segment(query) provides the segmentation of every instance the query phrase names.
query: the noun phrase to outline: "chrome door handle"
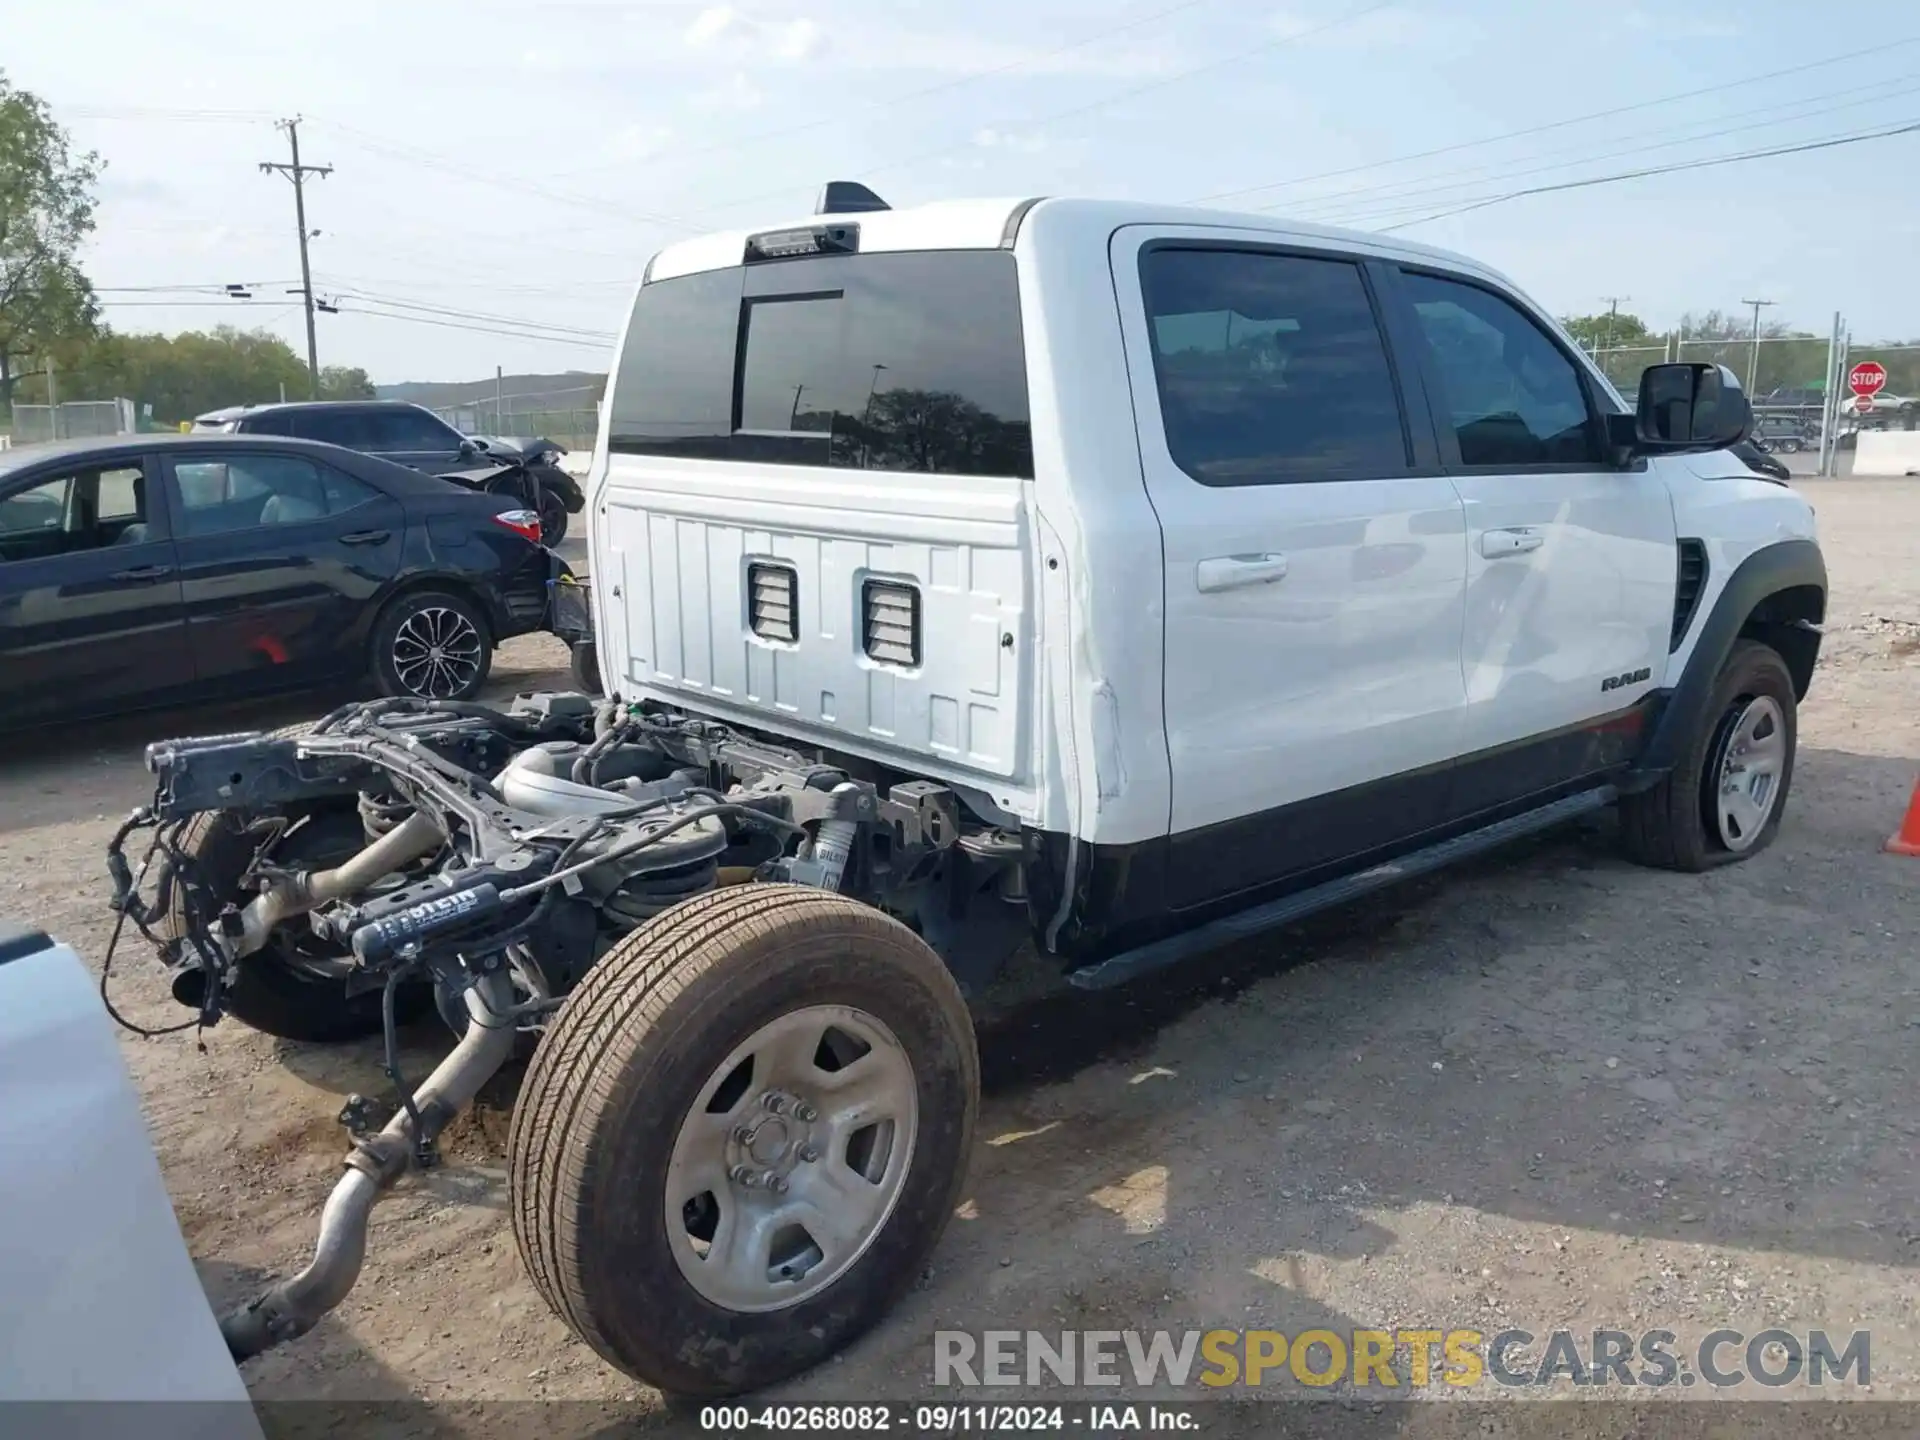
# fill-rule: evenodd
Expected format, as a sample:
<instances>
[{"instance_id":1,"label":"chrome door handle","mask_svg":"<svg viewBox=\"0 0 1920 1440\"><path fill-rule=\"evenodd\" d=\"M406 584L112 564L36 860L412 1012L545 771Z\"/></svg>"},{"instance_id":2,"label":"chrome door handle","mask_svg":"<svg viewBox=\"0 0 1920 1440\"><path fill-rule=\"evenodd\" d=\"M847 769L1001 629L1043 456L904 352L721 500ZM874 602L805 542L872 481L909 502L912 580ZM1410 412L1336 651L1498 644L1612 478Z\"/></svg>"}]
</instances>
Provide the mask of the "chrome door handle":
<instances>
[{"instance_id":1,"label":"chrome door handle","mask_svg":"<svg viewBox=\"0 0 1920 1440\"><path fill-rule=\"evenodd\" d=\"M159 580L173 573L174 567L167 565L146 565L114 572L108 577L114 581L132 583L145 583Z\"/></svg>"},{"instance_id":2,"label":"chrome door handle","mask_svg":"<svg viewBox=\"0 0 1920 1440\"><path fill-rule=\"evenodd\" d=\"M1275 582L1287 576L1288 562L1284 554L1256 553L1207 558L1197 562L1195 576L1197 589L1203 593L1213 593L1248 586Z\"/></svg>"},{"instance_id":3,"label":"chrome door handle","mask_svg":"<svg viewBox=\"0 0 1920 1440\"><path fill-rule=\"evenodd\" d=\"M1540 548L1544 543L1544 536L1540 531L1524 527L1483 531L1480 541L1480 551L1484 558L1494 559L1523 554Z\"/></svg>"}]
</instances>

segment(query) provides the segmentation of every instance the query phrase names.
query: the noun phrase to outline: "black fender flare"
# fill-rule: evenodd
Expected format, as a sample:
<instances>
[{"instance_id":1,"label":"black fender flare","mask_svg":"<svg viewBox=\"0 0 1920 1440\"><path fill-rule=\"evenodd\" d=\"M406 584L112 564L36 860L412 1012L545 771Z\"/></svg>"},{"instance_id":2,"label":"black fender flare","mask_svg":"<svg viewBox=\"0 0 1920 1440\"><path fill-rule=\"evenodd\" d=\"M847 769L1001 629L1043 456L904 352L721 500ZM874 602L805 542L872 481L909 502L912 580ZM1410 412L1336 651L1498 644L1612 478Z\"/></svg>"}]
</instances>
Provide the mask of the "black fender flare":
<instances>
[{"instance_id":1,"label":"black fender flare","mask_svg":"<svg viewBox=\"0 0 1920 1440\"><path fill-rule=\"evenodd\" d=\"M1699 637L1679 681L1669 691L1639 759L1617 786L1625 794L1653 787L1677 766L1698 726L1704 723L1716 681L1735 643L1771 597L1790 590L1812 588L1820 593L1819 613L1767 622L1790 626L1800 619L1816 624L1823 620L1828 577L1819 545L1805 538L1773 542L1752 553L1734 570L1700 626ZM1819 643L1817 632L1795 629L1807 639L1800 656L1805 666L1796 666L1796 687L1803 696Z\"/></svg>"}]
</instances>

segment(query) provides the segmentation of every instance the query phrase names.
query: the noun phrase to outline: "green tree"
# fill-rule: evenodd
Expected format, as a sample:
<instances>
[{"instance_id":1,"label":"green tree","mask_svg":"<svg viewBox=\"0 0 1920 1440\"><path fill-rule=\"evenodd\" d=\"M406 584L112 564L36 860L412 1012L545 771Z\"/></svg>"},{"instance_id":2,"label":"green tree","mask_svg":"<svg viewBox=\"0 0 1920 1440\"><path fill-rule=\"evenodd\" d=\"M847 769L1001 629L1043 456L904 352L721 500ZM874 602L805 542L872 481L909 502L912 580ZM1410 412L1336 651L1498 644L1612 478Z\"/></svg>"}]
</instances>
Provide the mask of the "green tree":
<instances>
[{"instance_id":1,"label":"green tree","mask_svg":"<svg viewBox=\"0 0 1920 1440\"><path fill-rule=\"evenodd\" d=\"M77 263L78 250L94 227L94 186L103 163L94 153L75 154L66 133L39 98L12 85L0 71L0 406L10 407L16 379L33 364L42 371L49 355L58 363L96 332L98 311L92 287Z\"/></svg>"},{"instance_id":2,"label":"green tree","mask_svg":"<svg viewBox=\"0 0 1920 1440\"><path fill-rule=\"evenodd\" d=\"M376 398L376 389L365 370L359 367L321 366L319 393L322 400L359 400Z\"/></svg>"},{"instance_id":3,"label":"green tree","mask_svg":"<svg viewBox=\"0 0 1920 1440\"><path fill-rule=\"evenodd\" d=\"M1612 313L1602 312L1594 315L1566 317L1560 322L1580 347L1590 352L1598 348L1611 348L1660 343L1640 318L1628 312Z\"/></svg>"},{"instance_id":4,"label":"green tree","mask_svg":"<svg viewBox=\"0 0 1920 1440\"><path fill-rule=\"evenodd\" d=\"M86 349L68 373L62 391L71 398L107 399L122 396L152 407L156 422L172 423L226 406L277 401L283 395L302 399L307 393L307 367L287 342L272 333L221 326L210 332L187 332L177 335L107 333Z\"/></svg>"}]
</instances>

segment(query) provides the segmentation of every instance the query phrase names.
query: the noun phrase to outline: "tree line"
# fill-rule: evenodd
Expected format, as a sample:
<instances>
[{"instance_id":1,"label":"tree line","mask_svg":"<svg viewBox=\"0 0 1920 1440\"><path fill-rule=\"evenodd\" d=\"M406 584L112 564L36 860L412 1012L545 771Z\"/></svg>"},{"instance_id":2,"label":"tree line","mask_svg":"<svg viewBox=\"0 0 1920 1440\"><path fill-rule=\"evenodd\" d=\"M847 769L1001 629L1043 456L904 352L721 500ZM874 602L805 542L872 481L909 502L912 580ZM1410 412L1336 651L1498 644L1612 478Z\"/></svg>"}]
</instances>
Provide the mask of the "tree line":
<instances>
[{"instance_id":1,"label":"tree line","mask_svg":"<svg viewBox=\"0 0 1920 1440\"><path fill-rule=\"evenodd\" d=\"M1752 364L1751 398L1760 399L1777 390L1823 390L1830 338L1776 322L1763 322L1756 354L1751 317L1710 310L1682 316L1675 328L1656 332L1637 316L1624 311L1562 318L1562 323L1572 338L1593 356L1611 381L1630 397L1637 388L1640 373L1647 366L1667 359L1727 365L1746 385ZM1886 392L1910 398L1920 394L1920 342L1894 342L1877 346L1855 340L1850 347L1850 360L1878 359L1888 370Z\"/></svg>"},{"instance_id":2,"label":"tree line","mask_svg":"<svg viewBox=\"0 0 1920 1440\"><path fill-rule=\"evenodd\" d=\"M102 321L94 288L79 264L80 251L95 229L95 190L104 162L93 152L78 152L43 100L16 87L0 71L0 422L9 422L12 403L45 403L50 387L60 401L125 397L150 408L158 424L176 423L221 406L309 396L309 368L287 342L268 332L229 327L172 335L115 332ZM375 391L365 371L356 367L322 367L319 389L323 398L369 398Z\"/></svg>"}]
</instances>

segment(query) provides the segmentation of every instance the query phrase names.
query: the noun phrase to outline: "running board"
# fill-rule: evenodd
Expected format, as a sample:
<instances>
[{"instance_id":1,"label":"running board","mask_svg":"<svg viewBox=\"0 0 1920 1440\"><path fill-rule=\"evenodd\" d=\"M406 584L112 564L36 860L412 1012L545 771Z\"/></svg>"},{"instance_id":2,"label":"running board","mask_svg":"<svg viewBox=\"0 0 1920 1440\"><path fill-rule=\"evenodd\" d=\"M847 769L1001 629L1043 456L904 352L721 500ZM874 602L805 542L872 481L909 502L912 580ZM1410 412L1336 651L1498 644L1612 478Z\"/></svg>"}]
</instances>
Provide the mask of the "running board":
<instances>
[{"instance_id":1,"label":"running board","mask_svg":"<svg viewBox=\"0 0 1920 1440\"><path fill-rule=\"evenodd\" d=\"M1542 807L1436 843L1389 862L1265 903L1119 954L1069 973L1070 984L1080 989L1106 989L1211 950L1287 924L1394 884L1441 868L1605 807L1617 797L1614 787L1608 786L1570 796Z\"/></svg>"}]
</instances>

